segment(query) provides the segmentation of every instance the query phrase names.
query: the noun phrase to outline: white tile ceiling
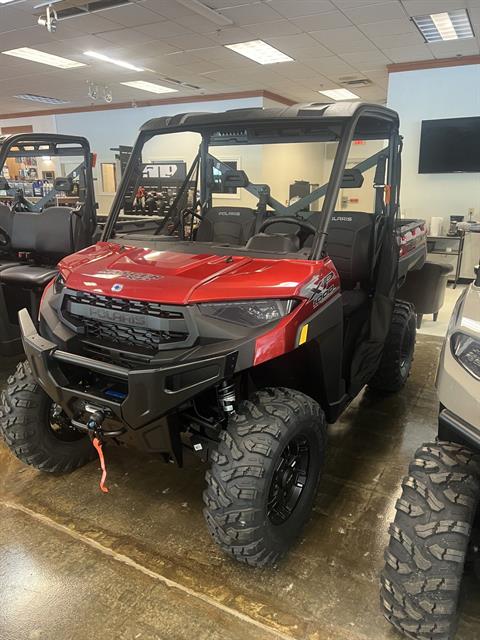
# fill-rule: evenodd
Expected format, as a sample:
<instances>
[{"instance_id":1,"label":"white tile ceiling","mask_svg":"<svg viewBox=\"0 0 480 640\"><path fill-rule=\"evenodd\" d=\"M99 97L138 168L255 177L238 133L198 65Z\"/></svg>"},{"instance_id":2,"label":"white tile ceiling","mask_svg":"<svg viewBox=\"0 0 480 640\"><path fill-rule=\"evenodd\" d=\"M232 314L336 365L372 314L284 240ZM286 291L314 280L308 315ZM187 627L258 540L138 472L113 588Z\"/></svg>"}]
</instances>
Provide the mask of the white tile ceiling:
<instances>
[{"instance_id":1,"label":"white tile ceiling","mask_svg":"<svg viewBox=\"0 0 480 640\"><path fill-rule=\"evenodd\" d=\"M371 85L353 89L364 100L385 101L387 82L386 66L391 63L476 54L480 54L480 0L201 0L204 4L230 20L231 24L222 27L175 0L134 0L125 6L62 21L53 35L36 24L38 0L14 0L9 4L0 5L0 50L22 47L30 47L83 62L87 66L66 71L0 54L0 113L19 113L51 107L15 99L13 94L30 93L67 99L73 107L92 104L87 95L88 82L111 87L115 102L155 99L154 95L121 85L124 81L141 80L166 84L165 77L199 86L199 91L179 86L178 96L266 89L294 100L308 102L322 99L317 90L337 88L350 78L370 78ZM467 7L477 36L471 39L427 45L410 20L411 16ZM294 62L262 66L227 49L222 45L260 38L294 58ZM82 54L87 48L125 60L147 69L142 73L137 73L87 58ZM86 4L86 0L63 0L56 7Z\"/></svg>"}]
</instances>

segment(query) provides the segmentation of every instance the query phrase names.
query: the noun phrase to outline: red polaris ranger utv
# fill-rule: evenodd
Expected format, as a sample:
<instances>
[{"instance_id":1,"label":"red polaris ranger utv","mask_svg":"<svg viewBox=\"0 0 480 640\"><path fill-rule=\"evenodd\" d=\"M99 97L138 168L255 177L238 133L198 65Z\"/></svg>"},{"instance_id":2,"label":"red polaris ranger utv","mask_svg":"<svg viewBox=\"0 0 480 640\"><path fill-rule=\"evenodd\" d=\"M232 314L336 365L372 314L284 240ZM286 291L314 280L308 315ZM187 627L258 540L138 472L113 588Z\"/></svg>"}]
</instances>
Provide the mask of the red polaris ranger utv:
<instances>
[{"instance_id":1,"label":"red polaris ranger utv","mask_svg":"<svg viewBox=\"0 0 480 640\"><path fill-rule=\"evenodd\" d=\"M396 113L380 105L353 103L274 109L247 109L216 113L193 113L155 119L143 125L100 242L60 261L58 275L43 295L38 333L26 309L19 314L28 363L19 366L3 396L1 427L6 443L21 460L44 471L69 472L89 461L103 442L135 447L181 465L185 446L211 461L204 494L206 523L218 545L237 559L257 567L273 562L291 546L309 516L324 462L327 430L365 385L387 392L400 390L410 372L415 340L415 315L412 306L395 298L408 269L421 268L425 259L425 228L422 221L398 220L401 144ZM190 162L185 180L165 217L158 217L154 230L129 232L122 226L125 196L141 181L144 164L154 165L174 143L175 155ZM288 203L288 180L311 181L306 194ZM370 158L358 157L368 146L376 151ZM366 211L352 211L349 206L362 201ZM146 230L155 218L148 215ZM255 170L262 180L251 180ZM358 161L349 160L350 150Z\"/></svg>"}]
</instances>

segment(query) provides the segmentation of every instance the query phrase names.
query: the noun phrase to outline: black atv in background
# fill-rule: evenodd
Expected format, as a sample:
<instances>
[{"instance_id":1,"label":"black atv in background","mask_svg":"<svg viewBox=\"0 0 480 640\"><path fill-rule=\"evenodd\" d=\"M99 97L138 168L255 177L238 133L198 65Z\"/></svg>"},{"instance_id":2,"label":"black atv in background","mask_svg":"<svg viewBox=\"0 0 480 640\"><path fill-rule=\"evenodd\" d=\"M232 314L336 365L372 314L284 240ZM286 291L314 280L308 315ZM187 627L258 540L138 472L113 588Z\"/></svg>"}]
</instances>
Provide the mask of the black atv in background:
<instances>
[{"instance_id":1,"label":"black atv in background","mask_svg":"<svg viewBox=\"0 0 480 640\"><path fill-rule=\"evenodd\" d=\"M29 133L0 136L0 356L19 355L23 351L18 320L18 310L27 308L32 318L37 319L42 295L45 287L57 273L57 264L60 259L94 243L97 224L96 207L92 169L93 158L88 141L84 137L56 134ZM50 170L39 173L38 166L40 162Z\"/></svg>"}]
</instances>

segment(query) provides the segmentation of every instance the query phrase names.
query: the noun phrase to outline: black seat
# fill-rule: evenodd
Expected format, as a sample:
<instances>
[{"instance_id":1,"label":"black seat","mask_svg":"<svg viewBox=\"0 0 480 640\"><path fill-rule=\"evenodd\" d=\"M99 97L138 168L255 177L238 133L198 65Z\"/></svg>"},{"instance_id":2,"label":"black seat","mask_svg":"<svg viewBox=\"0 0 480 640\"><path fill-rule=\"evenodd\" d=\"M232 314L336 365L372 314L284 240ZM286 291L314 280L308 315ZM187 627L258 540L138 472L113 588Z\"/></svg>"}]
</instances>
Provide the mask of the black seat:
<instances>
[{"instance_id":1,"label":"black seat","mask_svg":"<svg viewBox=\"0 0 480 640\"><path fill-rule=\"evenodd\" d=\"M333 261L341 279L341 286L343 290L353 289L357 283L367 283L370 274L371 260L371 247L374 216L368 213L352 211L344 212L336 211L332 217L329 225L326 246L327 253ZM317 213L308 220L318 226L320 217Z\"/></svg>"},{"instance_id":2,"label":"black seat","mask_svg":"<svg viewBox=\"0 0 480 640\"><path fill-rule=\"evenodd\" d=\"M21 284L27 288L43 288L56 275L57 271L55 268L49 267L38 266L30 264L19 264L6 268L0 271L0 282L7 285Z\"/></svg>"},{"instance_id":3,"label":"black seat","mask_svg":"<svg viewBox=\"0 0 480 640\"><path fill-rule=\"evenodd\" d=\"M245 245L254 232L255 222L255 213L253 209L242 207L213 207L206 211L202 219L197 230L196 239L199 242L212 242L222 244L230 244L240 246Z\"/></svg>"},{"instance_id":4,"label":"black seat","mask_svg":"<svg viewBox=\"0 0 480 640\"><path fill-rule=\"evenodd\" d=\"M0 271L0 283L7 285L19 285L33 289L42 288L56 275L56 270L51 263L56 263L59 258L77 251L75 244L77 217L70 207L49 207L40 213L18 212L13 213L10 238L11 238L11 251L31 253L42 258L49 266L25 263L7 263Z\"/></svg>"}]
</instances>

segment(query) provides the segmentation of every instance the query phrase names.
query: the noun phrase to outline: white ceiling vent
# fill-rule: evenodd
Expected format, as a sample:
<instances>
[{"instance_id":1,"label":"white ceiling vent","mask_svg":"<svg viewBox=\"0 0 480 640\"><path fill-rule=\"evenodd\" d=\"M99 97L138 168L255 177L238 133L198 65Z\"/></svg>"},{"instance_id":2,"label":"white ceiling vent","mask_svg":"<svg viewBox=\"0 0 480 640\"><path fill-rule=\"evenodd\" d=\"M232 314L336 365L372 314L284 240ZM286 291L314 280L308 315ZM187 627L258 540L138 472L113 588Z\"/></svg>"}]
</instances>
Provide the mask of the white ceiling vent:
<instances>
[{"instance_id":1,"label":"white ceiling vent","mask_svg":"<svg viewBox=\"0 0 480 640\"><path fill-rule=\"evenodd\" d=\"M370 86L373 82L367 78L361 78L349 76L345 77L339 78L340 83L345 86L361 87Z\"/></svg>"}]
</instances>

